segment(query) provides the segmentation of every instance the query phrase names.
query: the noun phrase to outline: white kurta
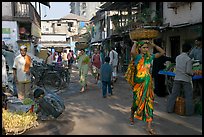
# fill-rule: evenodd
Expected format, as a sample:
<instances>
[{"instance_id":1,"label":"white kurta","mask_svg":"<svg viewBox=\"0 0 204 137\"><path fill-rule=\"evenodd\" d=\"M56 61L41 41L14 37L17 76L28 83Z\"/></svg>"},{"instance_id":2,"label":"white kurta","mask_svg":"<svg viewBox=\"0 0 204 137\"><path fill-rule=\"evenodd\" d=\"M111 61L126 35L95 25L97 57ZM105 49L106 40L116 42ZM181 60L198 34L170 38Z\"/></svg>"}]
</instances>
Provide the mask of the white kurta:
<instances>
[{"instance_id":1,"label":"white kurta","mask_svg":"<svg viewBox=\"0 0 204 137\"><path fill-rule=\"evenodd\" d=\"M20 55L17 56L14 60L13 68L16 68L17 72L17 80L20 82L30 82L31 80L31 79L30 75L26 74L26 72L24 72L24 69L26 61L24 57L20 54ZM32 66L32 62L30 66L31 68Z\"/></svg>"}]
</instances>

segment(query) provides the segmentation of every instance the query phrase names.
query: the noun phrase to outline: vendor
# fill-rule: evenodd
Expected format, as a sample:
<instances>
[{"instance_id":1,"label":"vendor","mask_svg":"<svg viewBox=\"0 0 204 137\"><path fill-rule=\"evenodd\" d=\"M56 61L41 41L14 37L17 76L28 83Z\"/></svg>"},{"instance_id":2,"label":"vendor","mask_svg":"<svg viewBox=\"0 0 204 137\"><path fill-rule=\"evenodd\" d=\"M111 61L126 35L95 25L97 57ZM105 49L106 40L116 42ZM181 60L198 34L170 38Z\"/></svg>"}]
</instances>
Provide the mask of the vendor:
<instances>
[{"instance_id":1,"label":"vendor","mask_svg":"<svg viewBox=\"0 0 204 137\"><path fill-rule=\"evenodd\" d=\"M200 70L201 69L202 71L202 36L201 36L195 39L195 45L196 45L192 50L189 55L190 57L191 58L195 60L199 60L199 62L201 66ZM194 91L194 96L195 98L196 94L200 94L199 95L201 98L202 100L202 79L197 79L199 80L195 80L193 81ZM198 88L199 92L196 92Z\"/></svg>"}]
</instances>

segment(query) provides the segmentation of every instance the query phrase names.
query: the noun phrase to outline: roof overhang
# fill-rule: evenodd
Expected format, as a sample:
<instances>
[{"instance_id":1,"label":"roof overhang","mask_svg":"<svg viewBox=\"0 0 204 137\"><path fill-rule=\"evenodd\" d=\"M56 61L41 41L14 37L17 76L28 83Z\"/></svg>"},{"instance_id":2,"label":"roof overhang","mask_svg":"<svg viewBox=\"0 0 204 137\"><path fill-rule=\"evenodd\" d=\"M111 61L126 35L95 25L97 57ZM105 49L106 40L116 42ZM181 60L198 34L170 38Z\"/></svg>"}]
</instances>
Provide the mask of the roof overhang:
<instances>
[{"instance_id":1,"label":"roof overhang","mask_svg":"<svg viewBox=\"0 0 204 137\"><path fill-rule=\"evenodd\" d=\"M114 11L123 10L127 10L131 7L133 7L137 6L139 2L108 2L106 3L99 8L101 8L103 9L99 11Z\"/></svg>"},{"instance_id":2,"label":"roof overhang","mask_svg":"<svg viewBox=\"0 0 204 137\"><path fill-rule=\"evenodd\" d=\"M49 7L50 9L50 2L39 2L42 4Z\"/></svg>"}]
</instances>

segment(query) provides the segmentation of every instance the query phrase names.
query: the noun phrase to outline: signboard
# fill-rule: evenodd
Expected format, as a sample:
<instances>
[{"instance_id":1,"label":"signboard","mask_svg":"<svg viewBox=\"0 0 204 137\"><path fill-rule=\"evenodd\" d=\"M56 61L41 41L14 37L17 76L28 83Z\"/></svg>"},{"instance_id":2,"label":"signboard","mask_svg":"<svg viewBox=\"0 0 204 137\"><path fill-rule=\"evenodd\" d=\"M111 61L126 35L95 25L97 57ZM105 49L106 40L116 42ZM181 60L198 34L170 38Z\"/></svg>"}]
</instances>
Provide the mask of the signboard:
<instances>
[{"instance_id":1,"label":"signboard","mask_svg":"<svg viewBox=\"0 0 204 137\"><path fill-rule=\"evenodd\" d=\"M9 28L2 28L2 38L5 39L11 39L10 35L11 33L11 29Z\"/></svg>"}]
</instances>

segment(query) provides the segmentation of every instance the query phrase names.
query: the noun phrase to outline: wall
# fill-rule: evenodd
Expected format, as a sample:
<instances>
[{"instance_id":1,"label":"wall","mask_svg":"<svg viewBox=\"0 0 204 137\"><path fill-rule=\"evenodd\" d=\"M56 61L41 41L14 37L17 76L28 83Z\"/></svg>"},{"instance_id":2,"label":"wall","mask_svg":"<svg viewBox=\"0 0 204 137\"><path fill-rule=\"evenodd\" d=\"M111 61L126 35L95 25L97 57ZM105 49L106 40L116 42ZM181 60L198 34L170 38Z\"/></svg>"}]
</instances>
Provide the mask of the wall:
<instances>
[{"instance_id":1,"label":"wall","mask_svg":"<svg viewBox=\"0 0 204 137\"><path fill-rule=\"evenodd\" d=\"M62 41L66 42L66 35L59 35L55 34L51 35L50 34L48 35L42 35L41 38L42 43L44 41L59 41L64 42Z\"/></svg>"},{"instance_id":2,"label":"wall","mask_svg":"<svg viewBox=\"0 0 204 137\"><path fill-rule=\"evenodd\" d=\"M12 12L10 11L12 11L11 4L13 2L2 2L2 17L6 16L10 16L11 17L12 16Z\"/></svg>"},{"instance_id":3,"label":"wall","mask_svg":"<svg viewBox=\"0 0 204 137\"><path fill-rule=\"evenodd\" d=\"M191 5L191 11L190 9L190 5L188 4L181 6L177 8L177 14L174 13L176 12L172 9L167 7L168 2L164 2L163 9L164 7L164 24L166 23L170 23L170 26L178 24L188 23L192 24L202 22L202 2L192 2Z\"/></svg>"}]
</instances>

